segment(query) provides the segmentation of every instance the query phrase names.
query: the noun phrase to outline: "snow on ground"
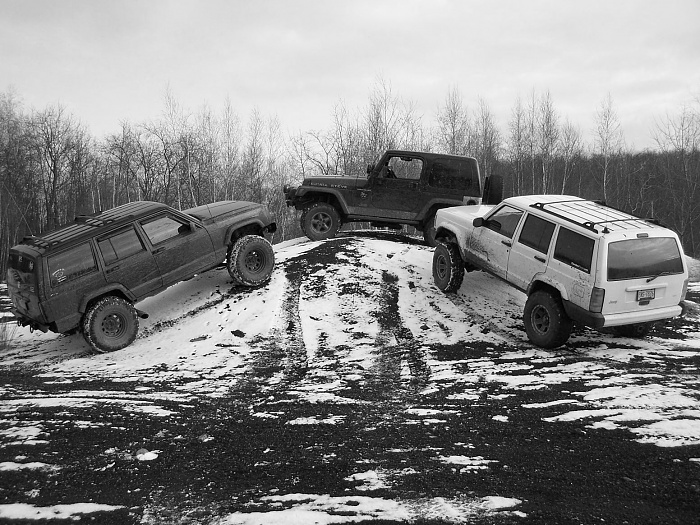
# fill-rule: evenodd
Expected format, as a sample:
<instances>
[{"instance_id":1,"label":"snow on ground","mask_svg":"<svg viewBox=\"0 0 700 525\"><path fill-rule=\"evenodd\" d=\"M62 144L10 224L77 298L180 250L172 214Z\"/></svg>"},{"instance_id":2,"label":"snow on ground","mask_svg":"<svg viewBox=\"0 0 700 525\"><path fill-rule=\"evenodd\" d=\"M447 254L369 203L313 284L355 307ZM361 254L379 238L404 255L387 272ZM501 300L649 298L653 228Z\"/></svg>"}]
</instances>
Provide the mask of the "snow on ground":
<instances>
[{"instance_id":1,"label":"snow on ground","mask_svg":"<svg viewBox=\"0 0 700 525\"><path fill-rule=\"evenodd\" d=\"M139 338L130 347L110 354L92 354L80 335L66 336L15 329L11 347L0 354L2 366L35 366L46 381L61 384L99 378L140 385L125 391L81 390L50 398L37 394L0 402L0 413L8 418L0 429L0 445L40 443L48 437L42 425L29 425L10 416L19 410L50 405L91 406L97 403L120 405L125 411L139 411L157 417L172 415L172 404L166 410L160 403L223 396L244 379L250 362L266 352L276 340L304 346L310 374L292 392L303 401L321 403L359 403L344 396L348 383L359 381L374 364L376 344L398 344L397 337L426 357L430 372L424 395L450 388L448 399L479 400L488 385L497 385L500 392L489 396L516 397L522 392L573 385L577 388L562 391L562 399L546 404L522 404L524 410L556 409L561 413L545 418L548 423L581 420L592 428L628 429L635 440L667 448L700 443L700 379L691 360L700 357L700 332L687 331L683 339L648 338L634 341L588 330L575 333L567 347L548 352L528 344L520 321L526 296L480 271L468 274L458 294L449 298L433 285L431 272L432 250L423 246L362 237L351 242L356 254L339 253L335 263L315 268L296 288L288 277L294 266L321 243L299 240L275 246L277 262L270 284L257 290L232 289L226 270L215 270L179 284L138 305L151 316L141 322ZM221 524L332 523L362 519L461 519L479 512L513 509L519 500L494 497L477 502L466 500L392 501L370 497L337 498L328 495L290 494L268 496L278 512L231 514ZM386 334L375 315L370 316L383 284L389 280L398 286L398 312L406 333ZM104 506L78 505L39 508L20 504L0 506L0 518L27 519L49 515L69 518L105 510ZM366 471L355 478L369 492L386 486L400 472ZM489 468L489 458L465 455L435 458L464 470ZM421 424L440 424L443 412L415 408L407 413ZM326 414L289 421L289 425L333 425L342 420ZM677 371L660 376L651 369L632 364L678 363ZM460 359L437 359L434 347L462 347ZM0 470L52 468L20 461L0 463ZM474 344L491 351L484 357L469 357ZM324 346L337 348L332 368L322 350ZM292 323L287 311L291 305L299 309ZM505 425L511 424L507 414L493 417ZM325 283L325 294L314 293L319 283ZM261 412L254 416L276 418L276 414ZM700 285L693 283L690 291L698 296ZM0 400L8 390L7 385L0 385Z\"/></svg>"}]
</instances>

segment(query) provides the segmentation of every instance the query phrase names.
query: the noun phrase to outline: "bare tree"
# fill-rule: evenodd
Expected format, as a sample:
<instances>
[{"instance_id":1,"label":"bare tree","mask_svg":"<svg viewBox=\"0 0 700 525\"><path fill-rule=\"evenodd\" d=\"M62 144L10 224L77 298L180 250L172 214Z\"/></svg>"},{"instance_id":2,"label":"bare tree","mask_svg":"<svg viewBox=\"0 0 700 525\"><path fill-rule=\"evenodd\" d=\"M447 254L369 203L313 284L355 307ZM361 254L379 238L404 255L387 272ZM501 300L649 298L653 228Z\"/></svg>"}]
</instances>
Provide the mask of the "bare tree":
<instances>
[{"instance_id":1,"label":"bare tree","mask_svg":"<svg viewBox=\"0 0 700 525\"><path fill-rule=\"evenodd\" d=\"M619 154L624 145L624 140L619 119L613 105L612 97L608 94L603 100L595 116L596 126L594 132L594 154L599 155L601 168L602 186L603 199L607 201L609 192L610 180L612 176L613 166L612 166L615 156Z\"/></svg>"},{"instance_id":2,"label":"bare tree","mask_svg":"<svg viewBox=\"0 0 700 525\"><path fill-rule=\"evenodd\" d=\"M571 177L576 163L583 156L583 144L580 129L567 120L561 128L561 135L559 153L563 163L561 187L561 194L567 193L566 187Z\"/></svg>"},{"instance_id":3,"label":"bare tree","mask_svg":"<svg viewBox=\"0 0 700 525\"><path fill-rule=\"evenodd\" d=\"M479 97L473 120L472 133L472 142L474 149L474 155L478 160L481 172L484 177L490 176L496 163L500 157L502 147L500 133L495 123L495 119L485 99Z\"/></svg>"},{"instance_id":4,"label":"bare tree","mask_svg":"<svg viewBox=\"0 0 700 525\"><path fill-rule=\"evenodd\" d=\"M467 109L457 88L452 88L448 93L444 102L444 105L438 108L437 119L438 124L437 133L438 149L445 153L457 155L461 155L470 154L467 150L470 133L470 123Z\"/></svg>"}]
</instances>

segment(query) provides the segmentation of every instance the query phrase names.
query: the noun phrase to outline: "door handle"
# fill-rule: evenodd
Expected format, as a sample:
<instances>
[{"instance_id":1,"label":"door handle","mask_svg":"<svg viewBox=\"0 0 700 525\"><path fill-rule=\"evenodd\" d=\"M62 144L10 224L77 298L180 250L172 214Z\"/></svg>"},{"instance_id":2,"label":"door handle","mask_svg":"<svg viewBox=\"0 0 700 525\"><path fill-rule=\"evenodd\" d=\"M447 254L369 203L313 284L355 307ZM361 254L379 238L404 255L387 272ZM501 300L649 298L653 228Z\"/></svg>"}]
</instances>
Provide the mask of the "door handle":
<instances>
[{"instance_id":1,"label":"door handle","mask_svg":"<svg viewBox=\"0 0 700 525\"><path fill-rule=\"evenodd\" d=\"M159 248L158 248L151 253L155 254L153 255L161 253L164 251L165 251L165 247L161 247Z\"/></svg>"},{"instance_id":2,"label":"door handle","mask_svg":"<svg viewBox=\"0 0 700 525\"><path fill-rule=\"evenodd\" d=\"M539 256L534 256L535 259L540 262L545 263L546 261L547 260L543 257Z\"/></svg>"},{"instance_id":3,"label":"door handle","mask_svg":"<svg viewBox=\"0 0 700 525\"><path fill-rule=\"evenodd\" d=\"M116 266L114 266L108 269L107 269L105 273L111 273L119 269L121 267L118 265Z\"/></svg>"},{"instance_id":4,"label":"door handle","mask_svg":"<svg viewBox=\"0 0 700 525\"><path fill-rule=\"evenodd\" d=\"M501 243L508 247L512 247L512 243L510 241L502 240Z\"/></svg>"}]
</instances>

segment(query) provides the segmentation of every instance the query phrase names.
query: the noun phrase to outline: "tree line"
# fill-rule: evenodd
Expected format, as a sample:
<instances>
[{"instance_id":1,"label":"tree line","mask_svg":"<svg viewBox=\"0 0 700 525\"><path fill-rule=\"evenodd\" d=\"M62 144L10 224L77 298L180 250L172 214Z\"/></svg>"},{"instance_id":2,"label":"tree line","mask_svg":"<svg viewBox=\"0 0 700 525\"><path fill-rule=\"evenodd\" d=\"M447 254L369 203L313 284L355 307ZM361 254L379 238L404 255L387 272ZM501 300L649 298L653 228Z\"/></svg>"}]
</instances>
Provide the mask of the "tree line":
<instances>
[{"instance_id":1,"label":"tree line","mask_svg":"<svg viewBox=\"0 0 700 525\"><path fill-rule=\"evenodd\" d=\"M655 218L680 233L687 255L700 255L700 98L682 106L675 114L660 117L651 131L656 148L637 152L628 147L611 96L604 97L596 111L592 140L584 140L581 129L558 112L550 92L534 92L514 102L506 128L500 128L487 101L481 97L468 106L458 89L450 89L428 123L413 103L404 100L381 78L370 90L365 107L349 108L339 101L332 110L328 128L286 134L277 118L264 116L257 108L243 120L228 100L218 113L206 107L194 112L182 107L171 93L165 93L161 118L143 123L122 122L119 131L97 139L61 104L28 111L14 91L0 93L0 273L4 277L9 249L26 235L36 235L71 221L76 215L96 213L133 200L154 200L182 209L219 200L250 200L268 205L278 224L274 242L301 236L296 209L286 207L281 187L314 175L362 176L371 163L387 149L419 150L474 156L479 162L482 176L502 175L506 196L533 193L571 194L599 200L639 216Z\"/></svg>"}]
</instances>

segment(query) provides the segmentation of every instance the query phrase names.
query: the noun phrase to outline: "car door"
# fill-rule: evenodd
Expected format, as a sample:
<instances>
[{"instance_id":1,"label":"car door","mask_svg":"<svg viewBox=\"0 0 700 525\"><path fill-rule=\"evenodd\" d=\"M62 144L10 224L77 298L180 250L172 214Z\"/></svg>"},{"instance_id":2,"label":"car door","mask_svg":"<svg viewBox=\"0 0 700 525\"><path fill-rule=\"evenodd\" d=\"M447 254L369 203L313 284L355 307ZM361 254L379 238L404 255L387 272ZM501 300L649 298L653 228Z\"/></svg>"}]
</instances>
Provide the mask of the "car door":
<instances>
[{"instance_id":1,"label":"car door","mask_svg":"<svg viewBox=\"0 0 700 525\"><path fill-rule=\"evenodd\" d=\"M208 233L202 226L169 212L139 221L140 226L151 244L151 250L162 277L164 286L187 279L200 272L215 266L217 262L212 242Z\"/></svg>"},{"instance_id":2,"label":"car door","mask_svg":"<svg viewBox=\"0 0 700 525\"><path fill-rule=\"evenodd\" d=\"M493 211L483 222L482 226L476 227L470 240L470 252L475 258L478 265L498 277L506 278L509 258L513 238L523 216L523 211L508 205L502 205Z\"/></svg>"},{"instance_id":3,"label":"car door","mask_svg":"<svg viewBox=\"0 0 700 525\"><path fill-rule=\"evenodd\" d=\"M373 209L372 214L381 217L395 219L413 219L422 207L421 192L421 175L424 165L423 160L417 157L403 156L393 156L388 158L386 162L370 180L368 186L370 193L370 205Z\"/></svg>"},{"instance_id":4,"label":"car door","mask_svg":"<svg viewBox=\"0 0 700 525\"><path fill-rule=\"evenodd\" d=\"M515 242L512 247L508 261L507 280L516 287L525 291L535 275L546 271L549 254L549 249L556 224L532 214L527 214L522 227Z\"/></svg>"},{"instance_id":5,"label":"car door","mask_svg":"<svg viewBox=\"0 0 700 525\"><path fill-rule=\"evenodd\" d=\"M105 278L108 283L119 283L127 289L138 299L148 295L162 286L161 274L152 254L145 246L143 241L137 233L133 225L129 226L110 233L97 239L97 244L105 266Z\"/></svg>"}]
</instances>

